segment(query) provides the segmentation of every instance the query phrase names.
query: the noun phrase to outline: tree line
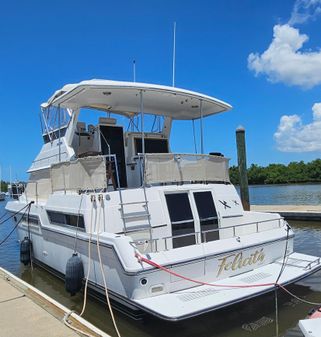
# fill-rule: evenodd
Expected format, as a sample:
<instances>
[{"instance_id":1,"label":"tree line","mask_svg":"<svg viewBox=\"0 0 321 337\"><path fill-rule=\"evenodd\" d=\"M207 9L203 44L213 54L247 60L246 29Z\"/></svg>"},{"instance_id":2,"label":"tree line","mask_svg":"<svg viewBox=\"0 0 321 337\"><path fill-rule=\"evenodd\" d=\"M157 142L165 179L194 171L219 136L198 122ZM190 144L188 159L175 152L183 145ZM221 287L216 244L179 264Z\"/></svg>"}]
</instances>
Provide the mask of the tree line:
<instances>
[{"instance_id":1,"label":"tree line","mask_svg":"<svg viewBox=\"0 0 321 337\"><path fill-rule=\"evenodd\" d=\"M0 182L1 184L1 191L3 192L7 192L8 188L8 182L2 181Z\"/></svg>"},{"instance_id":2,"label":"tree line","mask_svg":"<svg viewBox=\"0 0 321 337\"><path fill-rule=\"evenodd\" d=\"M247 170L248 176L248 181L250 185L261 184L281 184L298 183L317 182L321 182L321 159L317 159L307 163L302 161L296 162L291 162L287 165L279 164L271 164L265 167L260 166L256 164L252 164ZM239 172L237 166L231 166L229 170L230 175L230 179L233 184L239 184Z\"/></svg>"}]
</instances>

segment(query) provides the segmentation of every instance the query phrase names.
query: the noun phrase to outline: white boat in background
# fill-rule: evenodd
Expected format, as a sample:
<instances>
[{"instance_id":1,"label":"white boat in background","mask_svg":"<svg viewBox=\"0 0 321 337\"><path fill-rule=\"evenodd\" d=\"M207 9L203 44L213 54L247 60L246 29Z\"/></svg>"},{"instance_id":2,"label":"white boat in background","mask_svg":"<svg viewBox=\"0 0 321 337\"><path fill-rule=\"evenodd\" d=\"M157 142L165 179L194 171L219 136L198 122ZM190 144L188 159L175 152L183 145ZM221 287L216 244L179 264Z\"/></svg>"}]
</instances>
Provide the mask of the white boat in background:
<instances>
[{"instance_id":1,"label":"white boat in background","mask_svg":"<svg viewBox=\"0 0 321 337\"><path fill-rule=\"evenodd\" d=\"M231 109L230 105L218 99L191 91L159 85L101 80L91 80L64 86L42 105L43 147L29 169L30 178L25 191L17 200L8 202L6 209L16 213L31 202L29 221L22 211L15 219L19 224L18 229L20 240L30 234L34 261L60 275L65 275L67 261L75 251L80 257L91 288L104 295L104 274L111 298L119 305L133 314L143 311L166 320L180 320L224 307L259 295L275 289L275 282L286 286L321 269L320 258L293 252L293 232L285 220L277 214L244 211L238 193L229 180L228 159L219 155L203 154L203 125L205 118ZM169 143L172 120L200 120L201 154L171 153ZM129 119L127 131L117 120ZM148 117L155 116L147 132ZM186 131L183 137L193 139ZM101 266L105 274L99 272Z\"/></svg>"},{"instance_id":2,"label":"white boat in background","mask_svg":"<svg viewBox=\"0 0 321 337\"><path fill-rule=\"evenodd\" d=\"M2 169L0 165L0 201L4 201L6 197L6 193L4 192L2 192Z\"/></svg>"}]
</instances>

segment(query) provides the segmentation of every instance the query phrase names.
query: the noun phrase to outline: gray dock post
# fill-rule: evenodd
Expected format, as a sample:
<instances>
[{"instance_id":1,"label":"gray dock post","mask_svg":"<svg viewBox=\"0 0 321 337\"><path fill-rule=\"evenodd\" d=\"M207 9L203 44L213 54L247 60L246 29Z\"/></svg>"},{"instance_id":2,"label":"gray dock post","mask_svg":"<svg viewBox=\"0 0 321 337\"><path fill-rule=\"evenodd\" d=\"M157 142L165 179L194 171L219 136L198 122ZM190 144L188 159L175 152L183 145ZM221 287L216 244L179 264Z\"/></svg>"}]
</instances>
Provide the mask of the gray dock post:
<instances>
[{"instance_id":1,"label":"gray dock post","mask_svg":"<svg viewBox=\"0 0 321 337\"><path fill-rule=\"evenodd\" d=\"M245 135L245 131L244 127L240 126L236 129L236 140L237 146L238 162L239 176L241 199L243 206L244 210L250 211L248 180L247 173L246 154Z\"/></svg>"}]
</instances>

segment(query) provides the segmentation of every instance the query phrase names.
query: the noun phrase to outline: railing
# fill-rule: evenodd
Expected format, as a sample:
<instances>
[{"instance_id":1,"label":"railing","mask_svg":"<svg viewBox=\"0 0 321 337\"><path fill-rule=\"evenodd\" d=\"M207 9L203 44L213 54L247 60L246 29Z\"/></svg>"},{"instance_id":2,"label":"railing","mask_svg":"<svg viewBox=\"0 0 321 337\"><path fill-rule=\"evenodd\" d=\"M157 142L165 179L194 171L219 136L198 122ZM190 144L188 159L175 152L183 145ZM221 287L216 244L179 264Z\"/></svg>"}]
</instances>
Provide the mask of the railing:
<instances>
[{"instance_id":1,"label":"railing","mask_svg":"<svg viewBox=\"0 0 321 337\"><path fill-rule=\"evenodd\" d=\"M229 159L223 157L210 155L194 154L153 153L146 153L148 154L138 156L139 161L144 163L144 179L146 184L173 183L196 182L222 182L229 183L228 163Z\"/></svg>"},{"instance_id":2,"label":"railing","mask_svg":"<svg viewBox=\"0 0 321 337\"><path fill-rule=\"evenodd\" d=\"M278 218L252 222L231 226L222 227L210 230L185 234L164 237L160 238L156 238L149 240L135 240L130 243L135 248L139 248L141 246L148 247L142 250L146 251L147 249L151 252L157 252L162 250L159 250L160 242L164 242L163 243L164 250L170 250L168 240L172 240L170 242L175 239L190 237L195 236L195 244L197 245L208 242L207 237L208 233L214 233L218 232L220 233L226 230L231 230L233 234L227 238L238 238L237 230L247 226L255 226L255 230L251 233L243 234L244 235L250 234L257 233L271 230L276 228L274 227L264 230L260 230L260 225L271 222L277 222L277 227L280 228L288 224L287 223L282 216ZM209 241L214 241L213 239Z\"/></svg>"}]
</instances>

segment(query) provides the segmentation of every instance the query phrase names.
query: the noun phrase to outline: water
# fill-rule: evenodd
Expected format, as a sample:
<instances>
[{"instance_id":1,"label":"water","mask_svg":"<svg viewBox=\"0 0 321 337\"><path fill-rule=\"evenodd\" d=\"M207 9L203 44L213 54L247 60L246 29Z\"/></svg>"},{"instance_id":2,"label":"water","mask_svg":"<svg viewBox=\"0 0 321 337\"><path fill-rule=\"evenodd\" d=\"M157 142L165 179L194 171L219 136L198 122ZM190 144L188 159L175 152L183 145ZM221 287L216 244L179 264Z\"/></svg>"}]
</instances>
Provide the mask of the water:
<instances>
[{"instance_id":1,"label":"water","mask_svg":"<svg viewBox=\"0 0 321 337\"><path fill-rule=\"evenodd\" d=\"M275 336L275 303L273 294L268 294L237 305L182 322L176 323L164 322L148 316L142 321L134 321L121 314L116 312L116 319L118 323L122 337L143 337L147 336L158 337L184 336L189 337L234 337L253 336L268 337ZM71 297L64 291L64 282L38 267L34 267L33 271L28 267L22 266L19 261L19 246L15 231L5 244L0 245L0 265L41 290L67 307L79 312L81 308L83 299L81 294ZM261 204L317 204L321 202L321 185L294 185L292 186L264 186L251 187L251 197L252 203ZM296 234L295 241L295 250L299 252L321 256L321 222L290 222ZM284 293L280 293L278 298L279 304L279 328L280 336L284 335L287 330L295 326L298 320L305 317L312 306L294 300ZM89 298L84 317L95 325L115 337L115 335L106 305ZM299 296L313 302L321 302L321 271L288 288ZM0 241L12 230L12 223L6 223L0 226ZM0 218L4 211L5 203L0 204Z\"/></svg>"},{"instance_id":2,"label":"water","mask_svg":"<svg viewBox=\"0 0 321 337\"><path fill-rule=\"evenodd\" d=\"M254 205L317 205L321 204L321 184L295 184L291 185L265 185L251 186L249 191L250 195L250 203Z\"/></svg>"}]
</instances>

